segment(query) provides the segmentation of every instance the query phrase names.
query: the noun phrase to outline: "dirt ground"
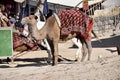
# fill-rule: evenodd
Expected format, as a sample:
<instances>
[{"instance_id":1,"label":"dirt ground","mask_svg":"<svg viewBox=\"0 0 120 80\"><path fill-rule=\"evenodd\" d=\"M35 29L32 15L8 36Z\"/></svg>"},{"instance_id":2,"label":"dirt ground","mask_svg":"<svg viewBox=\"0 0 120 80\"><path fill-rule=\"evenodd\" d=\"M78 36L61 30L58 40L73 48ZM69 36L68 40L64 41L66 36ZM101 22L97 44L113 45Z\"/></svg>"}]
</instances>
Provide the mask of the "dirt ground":
<instances>
[{"instance_id":1,"label":"dirt ground","mask_svg":"<svg viewBox=\"0 0 120 80\"><path fill-rule=\"evenodd\" d=\"M48 65L46 60L47 54L48 53L44 50L33 51L25 52L26 54L23 55L16 59L15 60L14 64L8 63L10 64L4 63L5 64L0 64L0 80L120 80L120 55L119 57L116 50L116 46L120 45L120 35L115 35L117 36L110 36L102 37L101 41L103 42L99 43L99 42L93 39L92 42L93 50L91 58L92 58L91 61L78 62L74 62L75 58L75 53L77 49L78 48L73 47L73 43L70 41L65 42L67 43L60 43L59 46L59 55L65 60L63 61L59 61L58 65L54 66L51 66L49 63ZM14 54L16 53L15 51Z\"/></svg>"}]
</instances>

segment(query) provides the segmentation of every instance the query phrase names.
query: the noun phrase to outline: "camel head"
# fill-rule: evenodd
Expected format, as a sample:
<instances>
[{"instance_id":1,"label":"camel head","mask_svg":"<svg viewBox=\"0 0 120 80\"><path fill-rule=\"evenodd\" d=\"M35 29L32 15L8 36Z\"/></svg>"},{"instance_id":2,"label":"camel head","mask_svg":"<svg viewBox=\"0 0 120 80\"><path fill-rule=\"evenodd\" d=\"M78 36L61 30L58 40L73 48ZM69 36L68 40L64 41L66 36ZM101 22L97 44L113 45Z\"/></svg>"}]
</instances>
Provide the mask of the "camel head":
<instances>
[{"instance_id":1,"label":"camel head","mask_svg":"<svg viewBox=\"0 0 120 80\"><path fill-rule=\"evenodd\" d=\"M22 25L29 24L27 25L32 25L37 23L37 21L38 17L34 15L29 15L31 16L24 17L21 21Z\"/></svg>"}]
</instances>

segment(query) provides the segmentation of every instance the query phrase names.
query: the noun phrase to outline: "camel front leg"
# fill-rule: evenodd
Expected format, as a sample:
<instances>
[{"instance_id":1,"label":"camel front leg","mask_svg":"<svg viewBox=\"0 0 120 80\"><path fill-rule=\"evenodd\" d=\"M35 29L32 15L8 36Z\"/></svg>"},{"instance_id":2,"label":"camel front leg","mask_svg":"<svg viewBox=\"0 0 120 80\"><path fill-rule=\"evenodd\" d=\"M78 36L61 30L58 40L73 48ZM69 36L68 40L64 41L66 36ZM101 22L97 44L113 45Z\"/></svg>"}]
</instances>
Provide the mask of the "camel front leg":
<instances>
[{"instance_id":1,"label":"camel front leg","mask_svg":"<svg viewBox=\"0 0 120 80\"><path fill-rule=\"evenodd\" d=\"M58 42L56 42L52 40L50 40L48 39L49 44L51 49L52 57L52 64L53 66L58 64Z\"/></svg>"},{"instance_id":2,"label":"camel front leg","mask_svg":"<svg viewBox=\"0 0 120 80\"><path fill-rule=\"evenodd\" d=\"M54 47L53 58L53 66L58 64L58 42L54 42L53 45L54 43Z\"/></svg>"}]
</instances>

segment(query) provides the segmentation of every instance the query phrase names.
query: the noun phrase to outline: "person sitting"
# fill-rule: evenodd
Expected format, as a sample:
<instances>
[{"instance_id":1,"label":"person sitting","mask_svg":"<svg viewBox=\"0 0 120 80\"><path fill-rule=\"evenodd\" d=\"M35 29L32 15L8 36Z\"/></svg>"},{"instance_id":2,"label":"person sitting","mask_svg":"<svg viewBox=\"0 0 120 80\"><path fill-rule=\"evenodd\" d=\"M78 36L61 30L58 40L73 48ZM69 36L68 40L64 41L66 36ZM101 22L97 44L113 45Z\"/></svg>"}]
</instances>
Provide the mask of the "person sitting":
<instances>
[{"instance_id":1,"label":"person sitting","mask_svg":"<svg viewBox=\"0 0 120 80\"><path fill-rule=\"evenodd\" d=\"M5 27L9 26L9 20L5 14L4 12L5 8L6 7L2 4L0 4L0 25L1 27Z\"/></svg>"}]
</instances>

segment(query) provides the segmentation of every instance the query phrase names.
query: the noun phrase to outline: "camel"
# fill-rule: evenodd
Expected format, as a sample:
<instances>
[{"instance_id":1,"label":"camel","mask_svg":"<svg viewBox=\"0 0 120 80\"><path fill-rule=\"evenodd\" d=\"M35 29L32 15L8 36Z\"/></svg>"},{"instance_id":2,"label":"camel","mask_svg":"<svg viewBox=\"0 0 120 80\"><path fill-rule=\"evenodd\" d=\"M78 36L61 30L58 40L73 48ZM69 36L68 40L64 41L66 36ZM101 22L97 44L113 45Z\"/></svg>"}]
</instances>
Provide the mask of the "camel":
<instances>
[{"instance_id":1,"label":"camel","mask_svg":"<svg viewBox=\"0 0 120 80\"><path fill-rule=\"evenodd\" d=\"M84 61L87 54L88 52L88 59L86 60L90 60L91 56L92 49L91 40L91 32L93 32L92 29L89 33L89 39L85 39L84 37L80 36L80 34L74 32L74 34L70 34L65 36L63 36L59 33L61 32L60 29L59 24L54 14L48 18L45 22L45 24L43 28L39 30L38 30L36 26L37 26L37 21L38 17L34 15L30 15L26 17L23 18L21 22L23 25L26 24L28 24L31 31L32 39L41 40L45 39L46 38L50 46L51 50L52 58L53 58L52 60L52 64L53 66L58 64L58 46L59 42L64 41L70 40L71 39L75 37L79 40L81 41L82 45L82 57L81 61Z\"/></svg>"}]
</instances>

